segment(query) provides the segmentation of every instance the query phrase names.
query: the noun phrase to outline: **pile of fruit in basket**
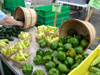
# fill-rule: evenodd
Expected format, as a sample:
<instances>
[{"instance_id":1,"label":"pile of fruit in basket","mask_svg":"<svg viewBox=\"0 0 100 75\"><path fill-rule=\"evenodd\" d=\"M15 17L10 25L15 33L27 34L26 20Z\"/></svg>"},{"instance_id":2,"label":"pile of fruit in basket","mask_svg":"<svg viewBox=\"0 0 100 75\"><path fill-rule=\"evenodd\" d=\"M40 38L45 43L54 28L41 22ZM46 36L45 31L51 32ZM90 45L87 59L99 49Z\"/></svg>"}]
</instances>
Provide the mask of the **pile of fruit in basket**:
<instances>
[{"instance_id":1,"label":"pile of fruit in basket","mask_svg":"<svg viewBox=\"0 0 100 75\"><path fill-rule=\"evenodd\" d=\"M25 60L29 57L29 55L23 52L21 51L23 50L19 50L19 52L15 54L14 58L12 59L18 62L21 62Z\"/></svg>"},{"instance_id":2,"label":"pile of fruit in basket","mask_svg":"<svg viewBox=\"0 0 100 75\"><path fill-rule=\"evenodd\" d=\"M15 46L18 50L22 50L27 48L28 46L29 48L29 43L30 43L28 39L28 41L20 40L20 42L18 42Z\"/></svg>"},{"instance_id":3,"label":"pile of fruit in basket","mask_svg":"<svg viewBox=\"0 0 100 75\"><path fill-rule=\"evenodd\" d=\"M59 31L57 27L49 26L42 25L37 27L38 33L39 34L35 34L36 39L37 38L46 40L48 42L59 41L59 35L58 31Z\"/></svg>"},{"instance_id":4,"label":"pile of fruit in basket","mask_svg":"<svg viewBox=\"0 0 100 75\"><path fill-rule=\"evenodd\" d=\"M19 37L20 37L24 39L25 39L31 36L31 34L30 33L21 31L19 35Z\"/></svg>"},{"instance_id":5,"label":"pile of fruit in basket","mask_svg":"<svg viewBox=\"0 0 100 75\"><path fill-rule=\"evenodd\" d=\"M9 55L17 51L13 45L12 45L6 49L1 49L1 53L5 55Z\"/></svg>"}]
</instances>

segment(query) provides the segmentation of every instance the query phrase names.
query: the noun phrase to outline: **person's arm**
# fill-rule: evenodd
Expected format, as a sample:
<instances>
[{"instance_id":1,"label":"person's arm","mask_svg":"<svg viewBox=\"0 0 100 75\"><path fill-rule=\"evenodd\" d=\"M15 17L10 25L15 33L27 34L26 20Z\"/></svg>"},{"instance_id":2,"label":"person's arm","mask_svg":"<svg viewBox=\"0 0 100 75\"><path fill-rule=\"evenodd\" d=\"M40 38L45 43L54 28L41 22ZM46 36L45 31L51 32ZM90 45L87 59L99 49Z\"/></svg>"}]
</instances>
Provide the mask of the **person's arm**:
<instances>
[{"instance_id":1,"label":"person's arm","mask_svg":"<svg viewBox=\"0 0 100 75\"><path fill-rule=\"evenodd\" d=\"M14 25L23 26L23 23L19 21L17 21L14 19L6 15L0 10L0 25L5 25L9 26Z\"/></svg>"},{"instance_id":2,"label":"person's arm","mask_svg":"<svg viewBox=\"0 0 100 75\"><path fill-rule=\"evenodd\" d=\"M23 26L23 23L19 21L17 21L14 19L6 15L6 17L2 20L0 21L0 25L5 25L9 26L14 25Z\"/></svg>"}]
</instances>

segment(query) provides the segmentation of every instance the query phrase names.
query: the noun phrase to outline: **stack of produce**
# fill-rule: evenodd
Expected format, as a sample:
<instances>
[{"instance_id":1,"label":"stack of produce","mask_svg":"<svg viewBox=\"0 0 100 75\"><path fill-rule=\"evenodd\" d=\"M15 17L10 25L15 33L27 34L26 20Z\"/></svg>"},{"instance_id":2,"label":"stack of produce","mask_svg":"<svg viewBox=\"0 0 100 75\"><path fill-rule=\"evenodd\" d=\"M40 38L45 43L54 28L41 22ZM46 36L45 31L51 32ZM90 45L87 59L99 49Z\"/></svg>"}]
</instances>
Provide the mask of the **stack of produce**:
<instances>
[{"instance_id":1,"label":"stack of produce","mask_svg":"<svg viewBox=\"0 0 100 75\"><path fill-rule=\"evenodd\" d=\"M2 49L1 52L1 53L5 55L9 55L17 51L12 44L10 47L6 49Z\"/></svg>"},{"instance_id":2,"label":"stack of produce","mask_svg":"<svg viewBox=\"0 0 100 75\"><path fill-rule=\"evenodd\" d=\"M40 39L44 39L48 42L59 41L59 33L55 34L58 30L58 28L57 27L49 26L42 25L37 27L38 29L38 34L35 34L35 38L36 37ZM49 33L47 34L51 33L56 35L54 38L54 35L50 35L48 36L44 33L47 32Z\"/></svg>"},{"instance_id":3,"label":"stack of produce","mask_svg":"<svg viewBox=\"0 0 100 75\"><path fill-rule=\"evenodd\" d=\"M51 49L47 50L46 51L42 49L38 49L36 52L36 56L34 57L33 62L37 65L44 63L42 64L44 64L46 69L47 69L48 73L48 75L51 75L53 72L53 70L55 75L57 74L58 75L62 74L60 75L65 74L66 75L67 74L81 63L88 55L89 54L82 54L84 55L78 54L77 55L74 49L70 51L70 54L72 53L72 55L68 55L66 54L69 52L61 51L55 51Z\"/></svg>"},{"instance_id":4,"label":"stack of produce","mask_svg":"<svg viewBox=\"0 0 100 75\"><path fill-rule=\"evenodd\" d=\"M1 40L0 41L0 48L5 46L8 45L8 40L7 39L3 39Z\"/></svg>"},{"instance_id":5,"label":"stack of produce","mask_svg":"<svg viewBox=\"0 0 100 75\"><path fill-rule=\"evenodd\" d=\"M51 42L49 45L49 46L51 49L44 51L46 50L40 49L39 48L36 52L36 55L33 60L33 62L37 65L41 64L43 63L48 72L48 75L54 74L57 75L65 75L72 71L75 68L90 54L86 53L88 54L83 54L83 50L88 46L89 39L89 35L87 35L84 37L83 35L79 34L78 35L75 29L69 29L68 31L68 35L66 37L62 37L61 36L60 41L59 43L54 41L55 42ZM43 48L40 46L44 44L44 42L42 43L41 41L44 41L42 40L40 40L39 43L40 47ZM41 43L40 45L40 42L41 42Z\"/></svg>"},{"instance_id":6,"label":"stack of produce","mask_svg":"<svg viewBox=\"0 0 100 75\"><path fill-rule=\"evenodd\" d=\"M12 36L17 37L18 37L18 36L22 30L22 27L18 26L3 26L1 27L0 28L0 39L8 39L9 41L13 41L14 39L13 40Z\"/></svg>"},{"instance_id":7,"label":"stack of produce","mask_svg":"<svg viewBox=\"0 0 100 75\"><path fill-rule=\"evenodd\" d=\"M16 62L21 62L27 59L29 56L28 54L22 52L22 50L19 50L18 53L17 52L13 58L13 60L18 61Z\"/></svg>"},{"instance_id":8,"label":"stack of produce","mask_svg":"<svg viewBox=\"0 0 100 75\"><path fill-rule=\"evenodd\" d=\"M21 41L19 42L14 46L19 50L22 50L28 48L29 46L29 42L30 44L29 40L27 41L23 40L19 40Z\"/></svg>"},{"instance_id":9,"label":"stack of produce","mask_svg":"<svg viewBox=\"0 0 100 75\"><path fill-rule=\"evenodd\" d=\"M91 64L89 69L90 73L87 75L100 75L100 54L99 56L95 58Z\"/></svg>"},{"instance_id":10,"label":"stack of produce","mask_svg":"<svg viewBox=\"0 0 100 75\"><path fill-rule=\"evenodd\" d=\"M32 35L30 33L21 31L19 35L19 37L23 38L24 39L28 38Z\"/></svg>"}]
</instances>

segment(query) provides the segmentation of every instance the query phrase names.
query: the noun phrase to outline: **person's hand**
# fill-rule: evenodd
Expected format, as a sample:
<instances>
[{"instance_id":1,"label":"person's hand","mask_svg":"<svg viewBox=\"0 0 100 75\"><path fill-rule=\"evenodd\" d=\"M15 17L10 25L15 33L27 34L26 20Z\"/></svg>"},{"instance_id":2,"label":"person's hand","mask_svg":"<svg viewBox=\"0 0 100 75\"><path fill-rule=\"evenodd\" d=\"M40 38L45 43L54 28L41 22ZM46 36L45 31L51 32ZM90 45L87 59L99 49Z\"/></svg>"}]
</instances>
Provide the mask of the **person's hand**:
<instances>
[{"instance_id":1,"label":"person's hand","mask_svg":"<svg viewBox=\"0 0 100 75\"><path fill-rule=\"evenodd\" d=\"M23 26L23 22L19 21L17 21L17 25L19 26Z\"/></svg>"}]
</instances>

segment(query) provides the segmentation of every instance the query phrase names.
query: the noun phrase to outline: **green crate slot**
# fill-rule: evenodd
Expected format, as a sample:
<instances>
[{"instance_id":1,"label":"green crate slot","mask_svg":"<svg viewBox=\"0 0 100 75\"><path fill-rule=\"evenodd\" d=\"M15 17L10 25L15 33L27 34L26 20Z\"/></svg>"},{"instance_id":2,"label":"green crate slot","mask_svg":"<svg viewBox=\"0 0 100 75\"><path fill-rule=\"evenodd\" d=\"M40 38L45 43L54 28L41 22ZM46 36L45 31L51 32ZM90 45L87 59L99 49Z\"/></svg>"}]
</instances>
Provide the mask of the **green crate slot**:
<instances>
[{"instance_id":1,"label":"green crate slot","mask_svg":"<svg viewBox=\"0 0 100 75\"><path fill-rule=\"evenodd\" d=\"M40 21L46 23L50 22L54 22L54 16L52 17L47 17L39 16L38 14L38 21ZM69 18L69 13L65 13L67 14L64 14L57 16L57 21L60 20L67 18Z\"/></svg>"},{"instance_id":2,"label":"green crate slot","mask_svg":"<svg viewBox=\"0 0 100 75\"><path fill-rule=\"evenodd\" d=\"M38 27L40 25L46 25L47 26L48 25L53 26L54 24L54 22L46 23L38 21L37 22ZM69 19L70 18L66 18L62 20L58 20L56 23L56 26L59 24L63 23L64 21Z\"/></svg>"},{"instance_id":3,"label":"green crate slot","mask_svg":"<svg viewBox=\"0 0 100 75\"><path fill-rule=\"evenodd\" d=\"M55 12L52 12L52 4L50 5L43 6L37 7L35 7L35 9L38 15L44 16L47 17L54 16L55 14ZM61 13L57 13L57 15L61 15L66 13L70 13L70 6L62 6L61 9ZM29 7L32 8L34 7Z\"/></svg>"},{"instance_id":4,"label":"green crate slot","mask_svg":"<svg viewBox=\"0 0 100 75\"><path fill-rule=\"evenodd\" d=\"M25 3L24 0L5 0L5 7L11 9L15 10L16 7L20 6L25 7Z\"/></svg>"}]
</instances>

